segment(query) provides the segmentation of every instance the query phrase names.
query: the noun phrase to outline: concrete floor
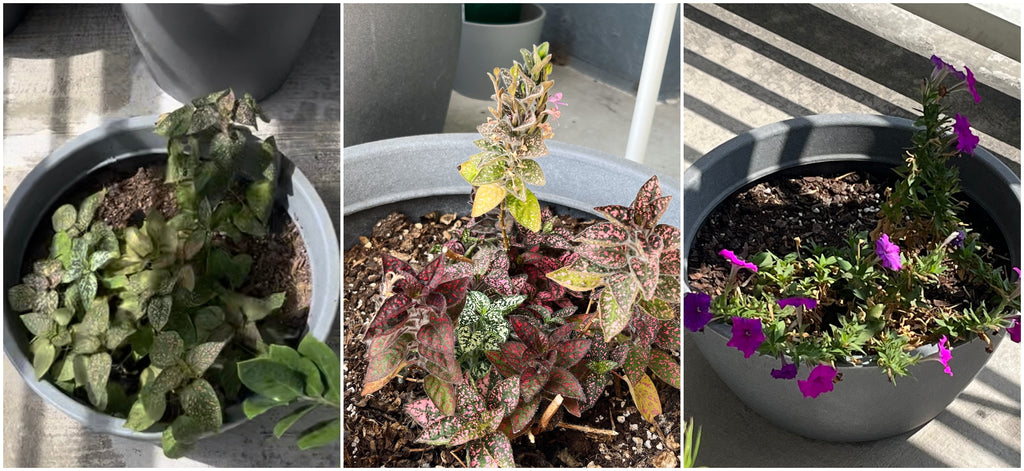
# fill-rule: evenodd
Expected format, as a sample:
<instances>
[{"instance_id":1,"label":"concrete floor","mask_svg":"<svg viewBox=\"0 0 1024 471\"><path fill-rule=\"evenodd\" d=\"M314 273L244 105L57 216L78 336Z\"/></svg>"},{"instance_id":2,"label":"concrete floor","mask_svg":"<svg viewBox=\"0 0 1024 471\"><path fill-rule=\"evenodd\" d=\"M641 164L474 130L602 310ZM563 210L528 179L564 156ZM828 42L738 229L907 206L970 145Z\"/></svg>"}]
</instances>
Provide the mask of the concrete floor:
<instances>
[{"instance_id":1,"label":"concrete floor","mask_svg":"<svg viewBox=\"0 0 1024 471\"><path fill-rule=\"evenodd\" d=\"M74 137L110 119L162 113L178 108L181 104L159 89L146 68L117 4L93 5L32 5L16 29L3 39L3 178L3 195L5 203L24 177L40 160ZM5 357L3 364L3 467L334 467L340 465L340 444L303 452L295 446L296 431L330 416L325 408L320 416L305 418L279 441L272 434L273 425L288 411L273 411L214 437L201 441L187 457L172 461L164 457L159 445L92 432L36 396ZM311 181L328 208L335 228L340 230L340 7L328 4L323 11L289 78L276 93L260 102L272 122L259 127L262 135L274 135L282 152L290 157ZM340 323L336 321L333 333L326 341L337 352L340 348Z\"/></svg>"},{"instance_id":2,"label":"concrete floor","mask_svg":"<svg viewBox=\"0 0 1024 471\"><path fill-rule=\"evenodd\" d=\"M967 111L984 147L996 154L1020 176L1020 63L1006 58L894 6L884 4L763 6L686 4L683 11L684 81L683 116L684 170L700 156L742 132L777 121L810 114L849 112L911 116L917 81L931 70L930 55L935 54L955 64L968 64L979 79L982 103ZM858 444L834 444L807 439L779 429L745 407L712 370L693 342L684 342L684 415L704 430L697 465L715 467L804 466L823 467L1021 467L1021 345L1004 341L972 384L940 416L918 429L890 439Z\"/></svg>"}]
</instances>

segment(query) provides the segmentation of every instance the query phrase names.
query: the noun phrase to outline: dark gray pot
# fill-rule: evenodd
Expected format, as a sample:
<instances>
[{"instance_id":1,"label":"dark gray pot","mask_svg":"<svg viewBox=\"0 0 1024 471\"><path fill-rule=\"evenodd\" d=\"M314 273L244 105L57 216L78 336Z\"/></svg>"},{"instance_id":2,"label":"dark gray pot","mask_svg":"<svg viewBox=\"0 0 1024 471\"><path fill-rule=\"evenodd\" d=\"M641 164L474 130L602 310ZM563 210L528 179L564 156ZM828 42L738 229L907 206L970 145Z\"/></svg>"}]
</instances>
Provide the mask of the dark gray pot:
<instances>
[{"instance_id":1,"label":"dark gray pot","mask_svg":"<svg viewBox=\"0 0 1024 471\"><path fill-rule=\"evenodd\" d=\"M914 429L941 413L980 371L990 357L979 339L955 346L950 364L955 376L948 377L937 362L925 361L909 369L913 377L899 379L895 388L876 366L839 367L843 378L833 391L812 399L804 398L793 380L778 380L770 377L770 370L782 364L775 358L758 355L745 360L739 350L726 346L732 330L722 323L709 324L702 333L687 333L687 341L694 341L717 374L744 403L777 426L810 438L833 441L866 441L884 438ZM797 174L818 163L839 171L876 164L892 167L903 162L903 150L910 146L913 124L907 119L869 115L841 114L809 116L764 126L735 137L703 156L684 173L684 255L688 255L695 233L714 207L734 192L762 178L781 173ZM953 160L960 169L963 191L993 218L1006 239L1014 266L1020 266L1020 182L1013 172L980 146L973 156ZM925 356L935 354L938 348L932 344L917 351ZM798 378L805 378L809 371L803 366ZM996 347L1003 336L994 337ZM684 274L687 262L683 256Z\"/></svg>"},{"instance_id":2,"label":"dark gray pot","mask_svg":"<svg viewBox=\"0 0 1024 471\"><path fill-rule=\"evenodd\" d=\"M243 4L227 5L205 4L122 4L123 12L147 67L160 87L182 104L216 91L231 88L238 93L248 92L258 101L276 91L285 81L320 12L323 5L278 4Z\"/></svg>"},{"instance_id":3,"label":"dark gray pot","mask_svg":"<svg viewBox=\"0 0 1024 471\"><path fill-rule=\"evenodd\" d=\"M461 5L457 4L353 4L344 4L344 146L403 136L437 133L443 130L451 96L459 50Z\"/></svg>"},{"instance_id":4,"label":"dark gray pot","mask_svg":"<svg viewBox=\"0 0 1024 471\"><path fill-rule=\"evenodd\" d=\"M25 14L28 7L28 4L13 4L5 3L3 6L3 36L7 36L19 23Z\"/></svg>"},{"instance_id":5,"label":"dark gray pot","mask_svg":"<svg viewBox=\"0 0 1024 471\"><path fill-rule=\"evenodd\" d=\"M489 99L494 93L493 86L487 74L493 70L495 64L505 64L501 67L507 67L514 61L522 62L521 49L531 49L532 45L539 44L546 14L545 8L535 4L522 4L519 22L510 24L492 24L474 21L470 18L463 16L461 44L459 50L457 72L454 87L457 92L468 97L483 100Z\"/></svg>"},{"instance_id":6,"label":"dark gray pot","mask_svg":"<svg viewBox=\"0 0 1024 471\"><path fill-rule=\"evenodd\" d=\"M66 395L49 382L35 380L28 347L31 337L17 313L10 311L6 298L8 289L21 281L21 265L32 235L40 224L49 224L50 209L67 190L96 170L109 165L143 163L146 157L155 154L166 155L166 139L152 132L157 116L153 115L113 121L83 134L68 142L38 164L22 181L4 208L3 319L4 352L30 388L51 404L69 416L96 431L137 439L160 441L160 432L135 432L123 427L124 420L100 413ZM281 175L290 175L290 180L281 183L285 190L288 213L298 226L307 249L312 276L312 295L308 323L309 332L322 341L327 338L338 311L340 276L339 256L336 236L328 212L315 189L298 168L285 159ZM238 404L226 410L222 431L239 424L246 418Z\"/></svg>"},{"instance_id":7,"label":"dark gray pot","mask_svg":"<svg viewBox=\"0 0 1024 471\"><path fill-rule=\"evenodd\" d=\"M458 174L457 166L479 151L472 142L481 136L474 133L451 133L400 138L373 142L344 149L344 248L348 248L362 235L368 235L374 223L392 211L400 211L414 220L431 211L455 212L465 216L471 209L469 195L472 187ZM576 214L598 217L591 208L610 204L629 205L642 185L657 172L639 164L586 148L547 140L550 155L537 159L546 176L546 186L530 186L540 201L574 210ZM663 195L671 195L674 199L660 222L676 226L679 222L679 184L675 178L658 174Z\"/></svg>"}]
</instances>

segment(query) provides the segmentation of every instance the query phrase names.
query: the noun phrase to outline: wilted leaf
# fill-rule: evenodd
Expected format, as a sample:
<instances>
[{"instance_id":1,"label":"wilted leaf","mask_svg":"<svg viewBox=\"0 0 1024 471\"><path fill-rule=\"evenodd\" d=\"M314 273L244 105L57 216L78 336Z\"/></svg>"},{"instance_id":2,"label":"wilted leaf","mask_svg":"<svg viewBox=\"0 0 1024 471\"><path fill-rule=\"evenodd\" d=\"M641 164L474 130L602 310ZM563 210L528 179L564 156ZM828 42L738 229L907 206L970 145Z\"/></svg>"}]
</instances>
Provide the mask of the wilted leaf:
<instances>
[{"instance_id":1,"label":"wilted leaf","mask_svg":"<svg viewBox=\"0 0 1024 471\"><path fill-rule=\"evenodd\" d=\"M488 184L477 187L476 194L474 199L471 217L478 217L486 213L500 204L504 199L506 195L506 189L497 184Z\"/></svg>"},{"instance_id":2,"label":"wilted leaf","mask_svg":"<svg viewBox=\"0 0 1024 471\"><path fill-rule=\"evenodd\" d=\"M662 413L661 405L657 390L650 378L645 373L637 384L633 384L627 379L627 384L629 387L634 403L644 419L650 423L654 424L654 418Z\"/></svg>"},{"instance_id":3,"label":"wilted leaf","mask_svg":"<svg viewBox=\"0 0 1024 471\"><path fill-rule=\"evenodd\" d=\"M568 267L564 267L557 270L547 273L546 276L560 285L568 289L575 291L589 291L599 286L603 278L601 274L573 270Z\"/></svg>"}]
</instances>

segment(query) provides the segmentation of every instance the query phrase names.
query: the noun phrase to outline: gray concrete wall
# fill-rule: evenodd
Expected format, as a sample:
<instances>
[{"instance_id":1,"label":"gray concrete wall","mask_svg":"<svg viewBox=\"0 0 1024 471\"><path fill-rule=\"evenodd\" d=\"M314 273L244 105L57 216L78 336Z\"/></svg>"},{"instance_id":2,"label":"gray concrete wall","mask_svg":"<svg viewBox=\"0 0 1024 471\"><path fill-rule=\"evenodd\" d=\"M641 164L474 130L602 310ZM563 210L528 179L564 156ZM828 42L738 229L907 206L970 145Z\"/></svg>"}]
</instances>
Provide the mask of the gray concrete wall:
<instances>
[{"instance_id":1,"label":"gray concrete wall","mask_svg":"<svg viewBox=\"0 0 1024 471\"><path fill-rule=\"evenodd\" d=\"M563 61L580 71L612 86L634 94L638 87L650 25L654 8L654 4L542 4L548 12L541 38L550 42L556 61ZM680 97L680 21L678 8L658 100L674 99Z\"/></svg>"}]
</instances>

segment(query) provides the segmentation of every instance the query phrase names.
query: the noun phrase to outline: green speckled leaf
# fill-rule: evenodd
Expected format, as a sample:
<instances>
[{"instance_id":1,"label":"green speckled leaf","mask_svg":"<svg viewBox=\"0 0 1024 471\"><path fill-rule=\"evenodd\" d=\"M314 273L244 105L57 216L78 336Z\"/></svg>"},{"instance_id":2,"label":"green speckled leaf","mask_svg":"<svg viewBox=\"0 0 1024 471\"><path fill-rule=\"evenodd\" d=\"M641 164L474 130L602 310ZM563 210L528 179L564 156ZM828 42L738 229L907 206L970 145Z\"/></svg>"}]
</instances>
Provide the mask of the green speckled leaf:
<instances>
[{"instance_id":1,"label":"green speckled leaf","mask_svg":"<svg viewBox=\"0 0 1024 471\"><path fill-rule=\"evenodd\" d=\"M151 348L150 355L152 364L160 368L167 368L176 364L181 357L184 351L184 342L179 334L173 331L165 331L156 335Z\"/></svg>"},{"instance_id":2,"label":"green speckled leaf","mask_svg":"<svg viewBox=\"0 0 1024 471\"><path fill-rule=\"evenodd\" d=\"M77 219L77 211L73 205L68 204L64 204L57 209L53 214L51 218L52 226L55 232L60 232L65 231L73 227Z\"/></svg>"},{"instance_id":3,"label":"green speckled leaf","mask_svg":"<svg viewBox=\"0 0 1024 471\"><path fill-rule=\"evenodd\" d=\"M193 375L200 378L205 372L214 362L226 343L224 342L207 342L198 345L191 350L187 357L187 362L192 370Z\"/></svg>"},{"instance_id":4,"label":"green speckled leaf","mask_svg":"<svg viewBox=\"0 0 1024 471\"><path fill-rule=\"evenodd\" d=\"M428 375L423 382L425 392L438 410L445 415L450 416L455 415L455 387L451 384L440 379L433 375Z\"/></svg>"},{"instance_id":5,"label":"green speckled leaf","mask_svg":"<svg viewBox=\"0 0 1024 471\"><path fill-rule=\"evenodd\" d=\"M166 407L166 398L164 393L155 393L149 388L143 388L138 398L131 408L128 417L124 426L129 429L142 432L157 422L164 414Z\"/></svg>"},{"instance_id":6,"label":"green speckled leaf","mask_svg":"<svg viewBox=\"0 0 1024 471\"><path fill-rule=\"evenodd\" d=\"M221 405L218 400L216 392L210 384L204 379L195 379L178 394L183 408L187 415L195 418L202 431L218 432L222 422Z\"/></svg>"},{"instance_id":7,"label":"green speckled leaf","mask_svg":"<svg viewBox=\"0 0 1024 471\"><path fill-rule=\"evenodd\" d=\"M27 312L33 309L37 296L37 292L28 286L23 284L19 284L11 287L8 291L8 301L12 309L17 312Z\"/></svg>"},{"instance_id":8,"label":"green speckled leaf","mask_svg":"<svg viewBox=\"0 0 1024 471\"><path fill-rule=\"evenodd\" d=\"M156 297L150 299L146 310L150 323L157 331L162 330L170 318L172 305L172 297L168 295Z\"/></svg>"},{"instance_id":9,"label":"green speckled leaf","mask_svg":"<svg viewBox=\"0 0 1024 471\"><path fill-rule=\"evenodd\" d=\"M45 314L32 312L33 313L24 314L20 316L23 323L26 327L34 336L41 337L48 337L53 334L56 329L56 323L50 316Z\"/></svg>"},{"instance_id":10,"label":"green speckled leaf","mask_svg":"<svg viewBox=\"0 0 1024 471\"><path fill-rule=\"evenodd\" d=\"M521 166L518 170L518 173L522 180L528 184L538 185L540 186L545 185L545 176L539 164L535 161L531 159L525 159L521 161Z\"/></svg>"},{"instance_id":11,"label":"green speckled leaf","mask_svg":"<svg viewBox=\"0 0 1024 471\"><path fill-rule=\"evenodd\" d=\"M574 270L569 267L563 267L559 269L548 273L545 276L566 288L575 291L589 291L599 286L603 278L601 274Z\"/></svg>"},{"instance_id":12,"label":"green speckled leaf","mask_svg":"<svg viewBox=\"0 0 1024 471\"><path fill-rule=\"evenodd\" d=\"M606 289L601 293L598 305L598 317L603 333L606 342L611 342L614 337L627 325L630 319L630 313L622 309L615 297L610 290Z\"/></svg>"},{"instance_id":13,"label":"green speckled leaf","mask_svg":"<svg viewBox=\"0 0 1024 471\"><path fill-rule=\"evenodd\" d=\"M505 174L505 166L503 162L499 161L478 169L479 170L471 182L474 186L478 186L496 182L502 179Z\"/></svg>"}]
</instances>

